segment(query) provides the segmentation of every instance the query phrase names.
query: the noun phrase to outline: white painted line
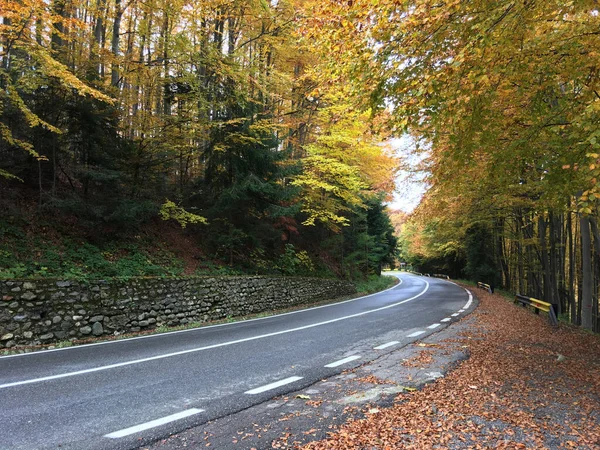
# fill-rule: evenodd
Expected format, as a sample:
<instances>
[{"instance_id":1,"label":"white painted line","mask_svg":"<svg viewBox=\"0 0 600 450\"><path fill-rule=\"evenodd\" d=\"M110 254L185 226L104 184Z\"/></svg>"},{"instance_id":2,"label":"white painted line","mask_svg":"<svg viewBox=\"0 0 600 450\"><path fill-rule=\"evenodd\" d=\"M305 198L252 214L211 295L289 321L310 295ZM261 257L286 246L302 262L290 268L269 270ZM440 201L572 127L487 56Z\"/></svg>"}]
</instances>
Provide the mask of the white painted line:
<instances>
[{"instance_id":1,"label":"white painted line","mask_svg":"<svg viewBox=\"0 0 600 450\"><path fill-rule=\"evenodd\" d=\"M381 350L395 345L399 344L399 341L393 341L374 347L374 349L379 350Z\"/></svg>"},{"instance_id":2,"label":"white painted line","mask_svg":"<svg viewBox=\"0 0 600 450\"><path fill-rule=\"evenodd\" d=\"M461 314L457 313L455 313L450 316L454 317L458 316Z\"/></svg>"},{"instance_id":3,"label":"white painted line","mask_svg":"<svg viewBox=\"0 0 600 450\"><path fill-rule=\"evenodd\" d=\"M427 327L429 329L434 329L440 326L442 324L438 323L434 323L436 324L433 324Z\"/></svg>"},{"instance_id":4,"label":"white painted line","mask_svg":"<svg viewBox=\"0 0 600 450\"><path fill-rule=\"evenodd\" d=\"M118 431L104 435L105 437L115 439L120 438L156 427L178 420L203 412L205 410L192 408L187 410L171 415L158 419L134 426Z\"/></svg>"},{"instance_id":5,"label":"white painted line","mask_svg":"<svg viewBox=\"0 0 600 450\"><path fill-rule=\"evenodd\" d=\"M425 294L429 288L429 282L422 280L425 284L425 288L418 294L412 297L396 303L350 315L285 330L250 337L216 344L169 353L133 360L71 372L14 382L4 384L0 385L0 389L64 378L90 373L96 372L163 359L232 345L271 337L317 327L357 317L392 308L408 302L412 301Z\"/></svg>"},{"instance_id":6,"label":"white painted line","mask_svg":"<svg viewBox=\"0 0 600 450\"><path fill-rule=\"evenodd\" d=\"M465 311L466 310L462 309L457 312L461 313L464 313Z\"/></svg>"},{"instance_id":7,"label":"white painted line","mask_svg":"<svg viewBox=\"0 0 600 450\"><path fill-rule=\"evenodd\" d=\"M333 362L324 366L325 367L331 368L336 367L361 358L361 356L359 355L354 355L349 357Z\"/></svg>"},{"instance_id":8,"label":"white painted line","mask_svg":"<svg viewBox=\"0 0 600 450\"><path fill-rule=\"evenodd\" d=\"M468 302L464 305L463 309L467 309L471 306L473 299L472 293L467 289L465 288L463 288L456 283L452 281L448 280L441 279L441 280L452 284L456 286L460 287L466 291L469 297L467 298L469 298Z\"/></svg>"},{"instance_id":9,"label":"white painted line","mask_svg":"<svg viewBox=\"0 0 600 450\"><path fill-rule=\"evenodd\" d=\"M293 376L288 378L280 380L276 382L246 391L245 394L253 395L257 394L277 388L294 382L299 380L303 378L298 376Z\"/></svg>"},{"instance_id":10,"label":"white painted line","mask_svg":"<svg viewBox=\"0 0 600 450\"><path fill-rule=\"evenodd\" d=\"M468 301L463 308L465 310L469 308L471 306L473 299L472 293L468 290L466 289L464 290L468 293L469 299Z\"/></svg>"},{"instance_id":11,"label":"white painted line","mask_svg":"<svg viewBox=\"0 0 600 450\"><path fill-rule=\"evenodd\" d=\"M419 331L412 333L406 336L409 337L416 337L425 333L425 331Z\"/></svg>"},{"instance_id":12,"label":"white painted line","mask_svg":"<svg viewBox=\"0 0 600 450\"><path fill-rule=\"evenodd\" d=\"M442 318L441 322L447 322L451 321L451 318L448 317L443 319Z\"/></svg>"},{"instance_id":13,"label":"white painted line","mask_svg":"<svg viewBox=\"0 0 600 450\"><path fill-rule=\"evenodd\" d=\"M399 279L399 283L382 291L367 295L339 302L313 307L298 310L284 313L233 322L200 327L148 335L131 337L124 339L115 340L86 344L78 345L70 347L59 348L4 356L0 356L0 361L7 358L30 357L51 352L66 351L72 351L88 347L113 344L123 344L133 340L156 338L177 334L193 332L206 329L239 325L241 323L272 319L283 316L302 313L302 312L331 307L351 302L357 301L387 292L397 288L404 282L399 276L395 276Z\"/></svg>"}]
</instances>

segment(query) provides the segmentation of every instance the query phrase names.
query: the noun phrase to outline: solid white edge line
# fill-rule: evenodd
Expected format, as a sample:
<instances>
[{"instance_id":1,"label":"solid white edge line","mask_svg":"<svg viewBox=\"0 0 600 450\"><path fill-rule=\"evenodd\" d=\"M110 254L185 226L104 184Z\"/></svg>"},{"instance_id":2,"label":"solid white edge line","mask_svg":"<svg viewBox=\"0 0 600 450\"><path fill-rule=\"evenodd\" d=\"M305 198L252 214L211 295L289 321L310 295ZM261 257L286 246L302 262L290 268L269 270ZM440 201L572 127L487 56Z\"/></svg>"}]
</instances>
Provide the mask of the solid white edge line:
<instances>
[{"instance_id":1,"label":"solid white edge line","mask_svg":"<svg viewBox=\"0 0 600 450\"><path fill-rule=\"evenodd\" d=\"M337 367L339 366L358 359L362 357L359 355L354 355L345 358L325 365L324 367L331 368Z\"/></svg>"},{"instance_id":2,"label":"solid white edge line","mask_svg":"<svg viewBox=\"0 0 600 450\"><path fill-rule=\"evenodd\" d=\"M258 394L270 390L292 383L299 380L303 378L299 376L292 376L266 385L249 390L245 392L245 394L252 395Z\"/></svg>"},{"instance_id":3,"label":"solid white edge line","mask_svg":"<svg viewBox=\"0 0 600 450\"><path fill-rule=\"evenodd\" d=\"M396 345L400 343L399 341L392 341L387 343L374 347L375 350L380 350Z\"/></svg>"},{"instance_id":4,"label":"solid white edge line","mask_svg":"<svg viewBox=\"0 0 600 450\"><path fill-rule=\"evenodd\" d=\"M429 329L434 329L440 326L442 324L438 323L434 323L436 324L433 324L427 327Z\"/></svg>"},{"instance_id":5,"label":"solid white edge line","mask_svg":"<svg viewBox=\"0 0 600 450\"><path fill-rule=\"evenodd\" d=\"M115 439L121 438L133 434L166 424L184 418L203 412L205 410L192 408L187 410L171 415L134 426L111 433L104 435L104 437Z\"/></svg>"},{"instance_id":6,"label":"solid white edge line","mask_svg":"<svg viewBox=\"0 0 600 450\"><path fill-rule=\"evenodd\" d=\"M464 290L468 293L469 298L468 301L463 308L465 310L469 308L471 306L473 299L472 293L467 289Z\"/></svg>"},{"instance_id":7,"label":"solid white edge line","mask_svg":"<svg viewBox=\"0 0 600 450\"><path fill-rule=\"evenodd\" d=\"M463 287L452 281L443 279L440 279L440 280L445 282L450 283L465 290L467 292L469 300L468 301L464 306L463 309L467 309L471 306L473 299L472 293L467 289Z\"/></svg>"},{"instance_id":8,"label":"solid white edge line","mask_svg":"<svg viewBox=\"0 0 600 450\"><path fill-rule=\"evenodd\" d=\"M230 326L234 326L243 323L271 319L278 317L324 308L330 307L360 300L384 293L397 288L404 282L399 276L395 276L399 279L399 283L382 291L367 295L339 302L302 309L285 313L278 314L250 319L242 319L235 322L204 326L187 329L127 338L87 344L78 345L74 346L47 350L42 350L12 355L0 356L0 361L7 358L11 358L38 355L54 352L63 351L71 351L94 346L113 344L120 344L136 340L161 337L177 334L184 333L213 328Z\"/></svg>"},{"instance_id":9,"label":"solid white edge line","mask_svg":"<svg viewBox=\"0 0 600 450\"><path fill-rule=\"evenodd\" d=\"M421 331L423 330L415 332L414 332L406 336L409 337L416 337L425 333L425 331Z\"/></svg>"},{"instance_id":10,"label":"solid white edge line","mask_svg":"<svg viewBox=\"0 0 600 450\"><path fill-rule=\"evenodd\" d=\"M448 317L443 319L442 318L441 322L447 322L451 321L451 318Z\"/></svg>"},{"instance_id":11,"label":"solid white edge line","mask_svg":"<svg viewBox=\"0 0 600 450\"><path fill-rule=\"evenodd\" d=\"M211 349L223 347L236 344L299 331L333 323L349 319L392 308L411 301L425 294L429 288L429 282L422 280L425 284L425 288L418 294L405 300L378 308L358 313L308 325L246 338L185 350L134 360L86 369L78 371L31 379L8 383L0 385L0 389L58 379L121 367L183 355Z\"/></svg>"}]
</instances>

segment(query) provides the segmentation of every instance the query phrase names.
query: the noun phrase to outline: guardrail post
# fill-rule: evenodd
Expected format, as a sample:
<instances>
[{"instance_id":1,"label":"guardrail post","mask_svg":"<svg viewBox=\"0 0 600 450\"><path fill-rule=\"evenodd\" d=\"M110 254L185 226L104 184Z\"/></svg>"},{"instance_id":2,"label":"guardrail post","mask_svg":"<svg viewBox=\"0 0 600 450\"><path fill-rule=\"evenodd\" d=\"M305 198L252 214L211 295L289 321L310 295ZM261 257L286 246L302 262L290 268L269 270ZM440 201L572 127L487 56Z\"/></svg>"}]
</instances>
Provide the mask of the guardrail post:
<instances>
[{"instance_id":1,"label":"guardrail post","mask_svg":"<svg viewBox=\"0 0 600 450\"><path fill-rule=\"evenodd\" d=\"M555 304L551 304L549 308L549 312L548 312L550 320L553 325L558 326L558 320L555 307Z\"/></svg>"}]
</instances>

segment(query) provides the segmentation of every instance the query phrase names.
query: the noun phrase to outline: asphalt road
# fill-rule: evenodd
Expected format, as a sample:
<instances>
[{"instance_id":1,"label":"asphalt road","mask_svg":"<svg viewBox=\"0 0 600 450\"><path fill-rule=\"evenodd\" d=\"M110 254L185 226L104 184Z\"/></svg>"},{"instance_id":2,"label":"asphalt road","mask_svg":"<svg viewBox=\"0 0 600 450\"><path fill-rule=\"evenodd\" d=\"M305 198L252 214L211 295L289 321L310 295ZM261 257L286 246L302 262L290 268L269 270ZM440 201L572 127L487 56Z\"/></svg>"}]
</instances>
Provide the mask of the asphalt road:
<instances>
[{"instance_id":1,"label":"asphalt road","mask_svg":"<svg viewBox=\"0 0 600 450\"><path fill-rule=\"evenodd\" d=\"M349 368L357 366L438 330L472 310L471 294L447 281L402 273L400 285L380 293L348 301L271 317L177 332L0 358L0 450L35 449L131 449L178 431L242 410L276 396L304 387Z\"/></svg>"}]
</instances>

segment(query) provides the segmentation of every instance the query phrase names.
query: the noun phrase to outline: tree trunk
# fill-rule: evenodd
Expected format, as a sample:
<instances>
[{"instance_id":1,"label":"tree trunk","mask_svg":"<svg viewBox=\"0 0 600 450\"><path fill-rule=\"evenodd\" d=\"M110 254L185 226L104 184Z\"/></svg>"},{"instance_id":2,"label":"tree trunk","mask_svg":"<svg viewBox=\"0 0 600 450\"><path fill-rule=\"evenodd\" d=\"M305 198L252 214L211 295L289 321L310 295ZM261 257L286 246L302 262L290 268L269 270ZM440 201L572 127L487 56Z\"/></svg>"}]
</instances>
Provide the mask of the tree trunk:
<instances>
[{"instance_id":1,"label":"tree trunk","mask_svg":"<svg viewBox=\"0 0 600 450\"><path fill-rule=\"evenodd\" d=\"M113 30L112 35L111 50L113 57L113 61L111 67L111 86L117 87L119 83L119 67L118 60L119 56L120 38L120 29L123 12L123 10L121 7L121 0L115 0L115 17L113 23Z\"/></svg>"},{"instance_id":2,"label":"tree trunk","mask_svg":"<svg viewBox=\"0 0 600 450\"><path fill-rule=\"evenodd\" d=\"M592 277L591 254L591 245L590 222L588 217L580 214L580 230L581 240L582 262L582 279L581 308L581 326L586 329L592 330L593 326L593 312L592 308L593 304L592 293Z\"/></svg>"},{"instance_id":3,"label":"tree trunk","mask_svg":"<svg viewBox=\"0 0 600 450\"><path fill-rule=\"evenodd\" d=\"M575 286L576 280L574 275L575 271L575 249L573 239L573 227L572 214L569 210L567 218L567 237L568 245L569 275L568 290L570 309L571 323L577 323L577 317L575 305Z\"/></svg>"},{"instance_id":4,"label":"tree trunk","mask_svg":"<svg viewBox=\"0 0 600 450\"><path fill-rule=\"evenodd\" d=\"M550 288L550 270L548 260L548 253L546 236L547 225L546 220L542 214L538 218L538 235L540 246L540 258L543 284L542 299L549 303L553 303L552 296L552 292Z\"/></svg>"},{"instance_id":5,"label":"tree trunk","mask_svg":"<svg viewBox=\"0 0 600 450\"><path fill-rule=\"evenodd\" d=\"M95 75L98 76L103 73L103 67L101 57L99 56L102 52L103 47L105 40L105 28L104 19L106 7L106 0L98 0L97 14L94 29L94 36L95 46L91 46L91 58L95 63Z\"/></svg>"},{"instance_id":6,"label":"tree trunk","mask_svg":"<svg viewBox=\"0 0 600 450\"><path fill-rule=\"evenodd\" d=\"M551 211L549 217L549 232L550 238L549 261L549 273L547 278L549 282L548 288L551 294L550 296L551 302L554 305L556 314L562 313L559 297L557 280L558 276L558 266L557 262L558 258L557 253L557 247L556 243L560 242L559 227L558 225L557 227L558 219Z\"/></svg>"}]
</instances>

